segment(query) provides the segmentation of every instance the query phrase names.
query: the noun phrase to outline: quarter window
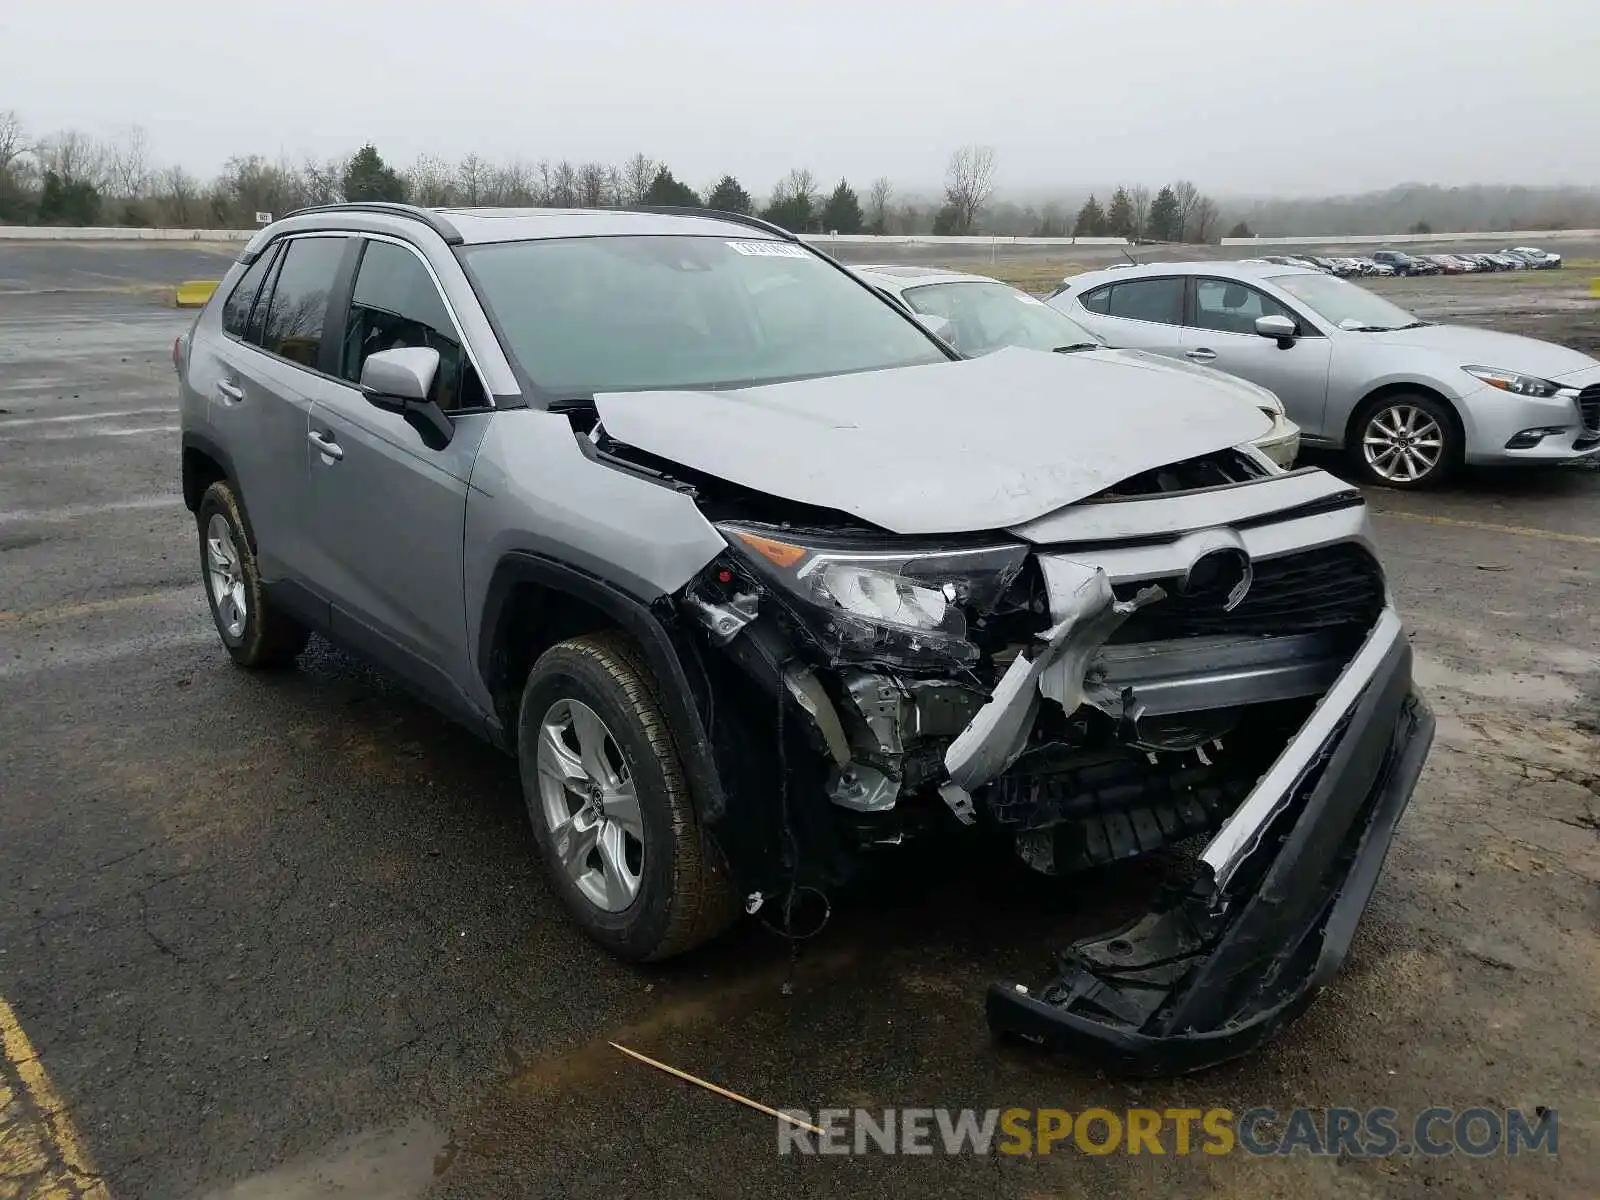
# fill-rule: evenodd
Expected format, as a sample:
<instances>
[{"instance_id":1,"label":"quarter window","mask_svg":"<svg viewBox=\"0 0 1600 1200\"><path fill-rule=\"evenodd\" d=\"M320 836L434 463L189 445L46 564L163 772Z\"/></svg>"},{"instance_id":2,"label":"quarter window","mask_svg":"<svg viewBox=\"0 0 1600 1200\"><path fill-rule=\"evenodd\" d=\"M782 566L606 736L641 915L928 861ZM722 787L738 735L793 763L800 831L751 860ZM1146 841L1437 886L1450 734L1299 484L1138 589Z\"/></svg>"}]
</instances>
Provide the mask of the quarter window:
<instances>
[{"instance_id":1,"label":"quarter window","mask_svg":"<svg viewBox=\"0 0 1600 1200\"><path fill-rule=\"evenodd\" d=\"M405 347L428 347L438 351L441 360L433 398L445 412L486 407L486 395L463 349L460 337L433 279L419 258L406 248L386 242L369 241L364 251L356 280L341 356L342 377L357 384L367 357L376 352Z\"/></svg>"},{"instance_id":2,"label":"quarter window","mask_svg":"<svg viewBox=\"0 0 1600 1200\"><path fill-rule=\"evenodd\" d=\"M330 297L348 241L342 237L302 237L293 239L286 245L261 332L261 344L264 349L305 367L319 368L323 332L327 317Z\"/></svg>"},{"instance_id":3,"label":"quarter window","mask_svg":"<svg viewBox=\"0 0 1600 1200\"><path fill-rule=\"evenodd\" d=\"M1165 324L1178 325L1182 323L1183 295L1183 279L1174 277L1120 282L1112 286L1106 313L1113 317Z\"/></svg>"},{"instance_id":4,"label":"quarter window","mask_svg":"<svg viewBox=\"0 0 1600 1200\"><path fill-rule=\"evenodd\" d=\"M256 258L240 278L224 304L222 317L224 332L237 337L244 337L250 313L279 248L273 245Z\"/></svg>"}]
</instances>

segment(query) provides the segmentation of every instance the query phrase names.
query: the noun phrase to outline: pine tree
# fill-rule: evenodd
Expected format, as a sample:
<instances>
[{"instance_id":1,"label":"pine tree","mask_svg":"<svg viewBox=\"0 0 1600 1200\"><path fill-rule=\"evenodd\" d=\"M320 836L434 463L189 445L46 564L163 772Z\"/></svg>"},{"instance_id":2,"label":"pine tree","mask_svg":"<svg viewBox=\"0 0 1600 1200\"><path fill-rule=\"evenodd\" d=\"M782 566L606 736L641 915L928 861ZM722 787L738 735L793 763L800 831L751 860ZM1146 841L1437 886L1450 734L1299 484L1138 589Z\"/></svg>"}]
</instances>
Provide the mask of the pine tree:
<instances>
[{"instance_id":1,"label":"pine tree","mask_svg":"<svg viewBox=\"0 0 1600 1200\"><path fill-rule=\"evenodd\" d=\"M1106 215L1095 197L1092 193L1078 213L1072 236L1101 236L1105 234L1107 222Z\"/></svg>"},{"instance_id":2,"label":"pine tree","mask_svg":"<svg viewBox=\"0 0 1600 1200\"><path fill-rule=\"evenodd\" d=\"M1152 203L1147 222L1148 235L1158 241L1182 241L1183 233L1178 201L1171 188L1163 185Z\"/></svg>"},{"instance_id":3,"label":"pine tree","mask_svg":"<svg viewBox=\"0 0 1600 1200\"><path fill-rule=\"evenodd\" d=\"M396 171L386 165L372 144L368 143L351 158L344 175L344 195L348 201L403 201L407 198L404 182Z\"/></svg>"},{"instance_id":4,"label":"pine tree","mask_svg":"<svg viewBox=\"0 0 1600 1200\"><path fill-rule=\"evenodd\" d=\"M860 233L864 223L864 215L856 193L848 184L842 177L824 206L822 217L823 230L843 234Z\"/></svg>"},{"instance_id":5,"label":"pine tree","mask_svg":"<svg viewBox=\"0 0 1600 1200\"><path fill-rule=\"evenodd\" d=\"M1131 199L1125 187L1118 185L1106 213L1106 230L1109 235L1131 238L1135 235L1135 222Z\"/></svg>"},{"instance_id":6,"label":"pine tree","mask_svg":"<svg viewBox=\"0 0 1600 1200\"><path fill-rule=\"evenodd\" d=\"M731 174L723 176L711 190L704 201L707 208L727 212L749 214L753 211L753 203L750 195Z\"/></svg>"}]
</instances>

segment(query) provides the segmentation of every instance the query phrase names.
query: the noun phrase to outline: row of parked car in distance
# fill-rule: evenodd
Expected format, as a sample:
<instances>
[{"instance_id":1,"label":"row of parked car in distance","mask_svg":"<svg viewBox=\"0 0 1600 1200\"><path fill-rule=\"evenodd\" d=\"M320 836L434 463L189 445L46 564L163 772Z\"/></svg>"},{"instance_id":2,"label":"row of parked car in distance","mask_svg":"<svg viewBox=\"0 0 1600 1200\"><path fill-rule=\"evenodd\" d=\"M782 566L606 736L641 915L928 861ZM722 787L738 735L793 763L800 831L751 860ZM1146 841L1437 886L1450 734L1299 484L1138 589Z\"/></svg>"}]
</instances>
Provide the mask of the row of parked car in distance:
<instances>
[{"instance_id":1,"label":"row of parked car in distance","mask_svg":"<svg viewBox=\"0 0 1600 1200\"><path fill-rule=\"evenodd\" d=\"M1536 269L1559 269L1562 264L1561 255L1533 247L1516 247L1497 252L1472 252L1409 254L1400 251L1380 250L1369 256L1335 257L1309 255L1265 256L1241 261L1307 268L1342 277L1445 274Z\"/></svg>"}]
</instances>

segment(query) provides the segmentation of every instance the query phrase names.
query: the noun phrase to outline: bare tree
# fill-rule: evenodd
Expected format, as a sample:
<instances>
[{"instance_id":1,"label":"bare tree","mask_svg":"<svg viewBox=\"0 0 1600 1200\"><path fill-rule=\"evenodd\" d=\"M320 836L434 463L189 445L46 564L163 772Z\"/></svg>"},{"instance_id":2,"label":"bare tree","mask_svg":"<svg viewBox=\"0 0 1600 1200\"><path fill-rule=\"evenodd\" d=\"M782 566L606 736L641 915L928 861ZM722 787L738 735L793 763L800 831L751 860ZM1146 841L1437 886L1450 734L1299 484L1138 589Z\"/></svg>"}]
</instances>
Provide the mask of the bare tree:
<instances>
[{"instance_id":1,"label":"bare tree","mask_svg":"<svg viewBox=\"0 0 1600 1200\"><path fill-rule=\"evenodd\" d=\"M550 207L569 208L577 206L577 171L569 160L563 160L551 170L549 188L545 201Z\"/></svg>"},{"instance_id":2,"label":"bare tree","mask_svg":"<svg viewBox=\"0 0 1600 1200\"><path fill-rule=\"evenodd\" d=\"M1145 232L1151 199L1150 192L1147 186L1140 184L1128 189L1132 219L1134 241L1143 236Z\"/></svg>"},{"instance_id":3,"label":"bare tree","mask_svg":"<svg viewBox=\"0 0 1600 1200\"><path fill-rule=\"evenodd\" d=\"M1196 200L1189 216L1188 234L1186 240L1198 243L1207 243L1211 241L1216 229L1219 213L1216 203L1208 196L1200 195Z\"/></svg>"},{"instance_id":4,"label":"bare tree","mask_svg":"<svg viewBox=\"0 0 1600 1200\"><path fill-rule=\"evenodd\" d=\"M0 175L9 172L13 163L18 161L29 149L23 125L16 111L6 110L0 112Z\"/></svg>"},{"instance_id":5,"label":"bare tree","mask_svg":"<svg viewBox=\"0 0 1600 1200\"><path fill-rule=\"evenodd\" d=\"M180 166L172 165L157 173L155 187L163 222L178 227L188 226L198 220L200 214L198 181Z\"/></svg>"},{"instance_id":6,"label":"bare tree","mask_svg":"<svg viewBox=\"0 0 1600 1200\"><path fill-rule=\"evenodd\" d=\"M42 171L53 172L64 184L85 183L97 188L105 186L107 172L107 151L103 144L79 130L68 129L60 131L41 142L35 151Z\"/></svg>"},{"instance_id":7,"label":"bare tree","mask_svg":"<svg viewBox=\"0 0 1600 1200\"><path fill-rule=\"evenodd\" d=\"M958 149L952 155L947 168L945 186L945 202L953 217L956 229L962 233L970 232L976 225L978 213L993 191L995 156L993 147L970 145Z\"/></svg>"},{"instance_id":8,"label":"bare tree","mask_svg":"<svg viewBox=\"0 0 1600 1200\"><path fill-rule=\"evenodd\" d=\"M461 159L456 172L456 190L463 204L470 206L476 206L485 203L485 194L489 186L491 169L477 153L469 153Z\"/></svg>"},{"instance_id":9,"label":"bare tree","mask_svg":"<svg viewBox=\"0 0 1600 1200\"><path fill-rule=\"evenodd\" d=\"M1180 180L1170 186L1176 203L1174 226L1177 231L1179 240L1190 240L1192 216L1201 195L1193 181Z\"/></svg>"},{"instance_id":10,"label":"bare tree","mask_svg":"<svg viewBox=\"0 0 1600 1200\"><path fill-rule=\"evenodd\" d=\"M869 232L883 234L888 232L889 210L893 192L893 185L887 177L877 177L869 187L866 217Z\"/></svg>"},{"instance_id":11,"label":"bare tree","mask_svg":"<svg viewBox=\"0 0 1600 1200\"><path fill-rule=\"evenodd\" d=\"M436 207L448 205L454 202L455 196L451 169L441 158L421 154L406 173L407 193L415 203L425 207Z\"/></svg>"},{"instance_id":12,"label":"bare tree","mask_svg":"<svg viewBox=\"0 0 1600 1200\"><path fill-rule=\"evenodd\" d=\"M536 181L533 170L522 160L514 160L495 169L491 181L486 189L484 200L487 205L521 207L532 206L537 202L534 190Z\"/></svg>"},{"instance_id":13,"label":"bare tree","mask_svg":"<svg viewBox=\"0 0 1600 1200\"><path fill-rule=\"evenodd\" d=\"M302 192L306 203L312 205L335 203L343 199L343 181L347 166L347 160L334 158L325 160L320 163L308 157L299 172Z\"/></svg>"},{"instance_id":14,"label":"bare tree","mask_svg":"<svg viewBox=\"0 0 1600 1200\"><path fill-rule=\"evenodd\" d=\"M815 209L820 202L821 192L814 175L809 168L795 168L783 177L774 188L773 197L774 205L787 201L804 200L810 209Z\"/></svg>"},{"instance_id":15,"label":"bare tree","mask_svg":"<svg viewBox=\"0 0 1600 1200\"><path fill-rule=\"evenodd\" d=\"M577 169L575 182L576 202L579 206L586 208L598 208L607 206L609 202L609 177L607 165L597 162L590 162L582 165Z\"/></svg>"},{"instance_id":16,"label":"bare tree","mask_svg":"<svg viewBox=\"0 0 1600 1200\"><path fill-rule=\"evenodd\" d=\"M145 195L150 185L151 169L149 163L148 137L144 127L135 125L127 128L105 147L105 170L107 191L116 198L131 199Z\"/></svg>"},{"instance_id":17,"label":"bare tree","mask_svg":"<svg viewBox=\"0 0 1600 1200\"><path fill-rule=\"evenodd\" d=\"M643 203L644 197L662 166L642 153L636 153L621 166L622 187L620 193L620 203L627 205L635 205Z\"/></svg>"}]
</instances>

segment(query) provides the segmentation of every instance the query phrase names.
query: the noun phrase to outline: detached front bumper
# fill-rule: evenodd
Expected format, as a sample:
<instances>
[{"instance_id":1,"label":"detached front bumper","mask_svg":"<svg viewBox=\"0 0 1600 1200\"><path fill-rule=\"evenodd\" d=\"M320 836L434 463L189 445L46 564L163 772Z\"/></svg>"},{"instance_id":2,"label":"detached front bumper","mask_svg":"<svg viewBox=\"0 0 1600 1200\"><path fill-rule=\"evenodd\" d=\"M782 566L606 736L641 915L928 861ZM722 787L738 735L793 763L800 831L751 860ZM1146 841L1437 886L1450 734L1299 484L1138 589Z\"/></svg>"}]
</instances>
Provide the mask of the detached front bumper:
<instances>
[{"instance_id":1,"label":"detached front bumper","mask_svg":"<svg viewBox=\"0 0 1600 1200\"><path fill-rule=\"evenodd\" d=\"M1388 609L1318 707L1203 852L1198 879L1169 889L1146 916L1121 931L1078 943L1060 957L1060 973L1039 989L1003 982L990 987L986 1011L991 1029L1066 1049L1114 1070L1163 1076L1199 1070L1247 1053L1308 1004L1340 967L1378 878L1393 832L1415 786L1433 738L1434 717L1412 687L1410 650L1394 612Z\"/></svg>"}]
</instances>

